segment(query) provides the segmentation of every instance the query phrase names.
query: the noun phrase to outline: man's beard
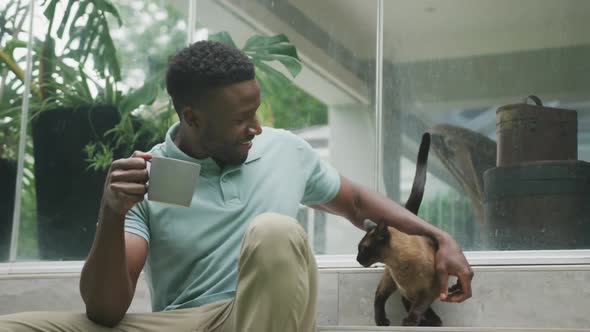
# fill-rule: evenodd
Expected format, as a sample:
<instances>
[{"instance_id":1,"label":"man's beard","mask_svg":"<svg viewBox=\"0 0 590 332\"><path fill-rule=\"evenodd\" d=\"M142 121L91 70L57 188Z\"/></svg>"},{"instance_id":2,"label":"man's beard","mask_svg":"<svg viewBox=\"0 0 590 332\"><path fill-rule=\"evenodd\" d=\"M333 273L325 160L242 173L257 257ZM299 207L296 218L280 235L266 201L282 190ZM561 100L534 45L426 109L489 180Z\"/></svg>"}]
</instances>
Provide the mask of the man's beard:
<instances>
[{"instance_id":1,"label":"man's beard","mask_svg":"<svg viewBox=\"0 0 590 332\"><path fill-rule=\"evenodd\" d=\"M240 152L239 149L241 143L240 143L229 146L224 146L224 148L217 150L216 153L212 154L214 156L225 165L237 166L243 164L247 160L248 152L244 153Z\"/></svg>"}]
</instances>

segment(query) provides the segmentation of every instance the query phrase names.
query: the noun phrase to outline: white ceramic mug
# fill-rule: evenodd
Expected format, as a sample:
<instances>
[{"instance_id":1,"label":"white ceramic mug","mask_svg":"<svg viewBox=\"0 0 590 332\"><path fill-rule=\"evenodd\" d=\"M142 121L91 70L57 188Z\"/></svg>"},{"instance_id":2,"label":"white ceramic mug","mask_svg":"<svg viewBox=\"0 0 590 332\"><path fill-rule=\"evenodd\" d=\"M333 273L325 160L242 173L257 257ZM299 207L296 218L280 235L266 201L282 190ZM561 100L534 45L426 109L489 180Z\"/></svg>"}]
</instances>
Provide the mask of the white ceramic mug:
<instances>
[{"instance_id":1,"label":"white ceramic mug","mask_svg":"<svg viewBox=\"0 0 590 332\"><path fill-rule=\"evenodd\" d=\"M186 207L190 207L201 168L199 164L176 159L161 157L153 157L148 164L149 177L147 199L152 201Z\"/></svg>"}]
</instances>

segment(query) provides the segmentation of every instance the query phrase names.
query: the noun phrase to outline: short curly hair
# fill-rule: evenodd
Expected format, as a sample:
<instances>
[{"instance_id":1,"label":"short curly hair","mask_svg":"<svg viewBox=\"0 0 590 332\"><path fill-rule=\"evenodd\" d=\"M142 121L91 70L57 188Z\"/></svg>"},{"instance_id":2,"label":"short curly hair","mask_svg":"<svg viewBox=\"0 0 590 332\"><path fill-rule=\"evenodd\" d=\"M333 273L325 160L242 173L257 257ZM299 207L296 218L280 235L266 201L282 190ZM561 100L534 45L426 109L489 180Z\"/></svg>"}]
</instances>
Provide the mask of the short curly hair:
<instances>
[{"instance_id":1,"label":"short curly hair","mask_svg":"<svg viewBox=\"0 0 590 332\"><path fill-rule=\"evenodd\" d=\"M198 41L178 51L169 61L166 76L167 90L172 99L174 106L180 118L183 107L194 105L205 92L210 89L234 83L255 79L255 70L254 65L250 58L238 49L216 41Z\"/></svg>"}]
</instances>

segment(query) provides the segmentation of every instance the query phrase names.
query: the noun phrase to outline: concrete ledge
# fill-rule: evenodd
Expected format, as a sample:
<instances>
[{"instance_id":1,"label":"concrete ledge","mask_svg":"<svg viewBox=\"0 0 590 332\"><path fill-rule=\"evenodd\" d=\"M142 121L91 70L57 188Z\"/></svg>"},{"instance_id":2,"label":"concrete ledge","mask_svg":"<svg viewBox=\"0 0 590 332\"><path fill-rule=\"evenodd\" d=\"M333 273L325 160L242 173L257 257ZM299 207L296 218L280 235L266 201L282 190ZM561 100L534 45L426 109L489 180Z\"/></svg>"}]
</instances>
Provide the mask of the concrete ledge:
<instances>
[{"instance_id":1,"label":"concrete ledge","mask_svg":"<svg viewBox=\"0 0 590 332\"><path fill-rule=\"evenodd\" d=\"M450 331L484 331L491 326L508 328L506 331L527 331L523 328L532 328L536 331L542 328L564 329L568 331L590 327L590 316L587 311L590 306L590 265L515 265L511 266L474 266L473 298L461 304L436 302L433 307L443 320L445 326L453 326ZM25 263L0 264L0 314L39 310L83 312L83 303L78 292L79 274L83 262L29 262ZM361 331L348 326L374 326L373 315L373 297L384 268L332 268L320 269L320 284L318 300L318 323L326 331ZM140 278L130 312L151 312L149 291L144 279ZM405 315L398 294L394 294L387 303L386 308L391 324L398 324ZM405 329L370 329L365 331L412 331ZM342 326L341 330L334 330L333 326Z\"/></svg>"}]
</instances>

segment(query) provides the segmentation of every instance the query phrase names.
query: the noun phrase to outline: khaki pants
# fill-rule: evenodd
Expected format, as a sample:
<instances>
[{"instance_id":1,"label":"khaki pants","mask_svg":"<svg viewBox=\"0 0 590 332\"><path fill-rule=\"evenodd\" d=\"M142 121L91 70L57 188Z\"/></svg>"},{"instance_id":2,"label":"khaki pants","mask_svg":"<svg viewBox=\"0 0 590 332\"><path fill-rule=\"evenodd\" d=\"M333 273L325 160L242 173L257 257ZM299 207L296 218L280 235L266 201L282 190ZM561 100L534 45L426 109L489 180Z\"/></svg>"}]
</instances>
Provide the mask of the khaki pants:
<instances>
[{"instance_id":1,"label":"khaki pants","mask_svg":"<svg viewBox=\"0 0 590 332\"><path fill-rule=\"evenodd\" d=\"M42 312L19 313L0 317L0 331L56 331L64 332L77 331L127 331L132 332L149 331L240 332L244 331L261 332L302 332L315 331L315 315L317 288L317 269L314 256L307 242L305 232L294 219L277 214L267 213L257 217L249 228L243 241L239 261L237 291L234 300L213 303L196 308L175 310L153 313L129 313L115 328L108 328L95 324L82 313Z\"/></svg>"}]
</instances>

